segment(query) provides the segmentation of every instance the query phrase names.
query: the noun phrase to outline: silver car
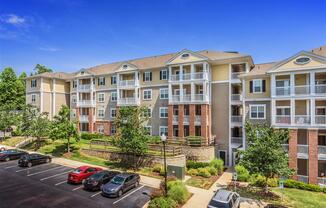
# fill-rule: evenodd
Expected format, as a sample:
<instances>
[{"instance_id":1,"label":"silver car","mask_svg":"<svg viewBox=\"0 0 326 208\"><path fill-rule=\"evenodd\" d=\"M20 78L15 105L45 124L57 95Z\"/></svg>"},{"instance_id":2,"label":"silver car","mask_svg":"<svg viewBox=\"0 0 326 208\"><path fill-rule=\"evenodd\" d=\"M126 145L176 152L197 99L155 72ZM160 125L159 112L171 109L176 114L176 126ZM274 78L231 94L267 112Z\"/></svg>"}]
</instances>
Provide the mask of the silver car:
<instances>
[{"instance_id":1,"label":"silver car","mask_svg":"<svg viewBox=\"0 0 326 208\"><path fill-rule=\"evenodd\" d=\"M208 208L239 208L240 206L240 197L238 193L226 190L221 189L215 194L209 203Z\"/></svg>"}]
</instances>

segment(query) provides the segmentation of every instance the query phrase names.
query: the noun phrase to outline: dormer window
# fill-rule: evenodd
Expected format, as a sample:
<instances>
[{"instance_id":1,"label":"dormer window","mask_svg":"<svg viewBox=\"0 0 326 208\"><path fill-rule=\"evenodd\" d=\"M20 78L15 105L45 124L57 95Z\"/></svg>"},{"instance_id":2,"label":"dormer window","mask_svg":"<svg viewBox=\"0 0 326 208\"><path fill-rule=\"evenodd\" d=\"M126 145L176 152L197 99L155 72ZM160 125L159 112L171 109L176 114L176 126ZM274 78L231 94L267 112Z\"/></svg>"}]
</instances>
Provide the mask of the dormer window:
<instances>
[{"instance_id":1,"label":"dormer window","mask_svg":"<svg viewBox=\"0 0 326 208\"><path fill-rule=\"evenodd\" d=\"M183 54L181 56L182 59L186 59L189 58L190 55L187 53Z\"/></svg>"},{"instance_id":2,"label":"dormer window","mask_svg":"<svg viewBox=\"0 0 326 208\"><path fill-rule=\"evenodd\" d=\"M296 59L295 62L296 64L303 65L308 63L312 60L308 57L300 57Z\"/></svg>"},{"instance_id":3,"label":"dormer window","mask_svg":"<svg viewBox=\"0 0 326 208\"><path fill-rule=\"evenodd\" d=\"M81 71L81 75L84 75L84 71Z\"/></svg>"}]
</instances>

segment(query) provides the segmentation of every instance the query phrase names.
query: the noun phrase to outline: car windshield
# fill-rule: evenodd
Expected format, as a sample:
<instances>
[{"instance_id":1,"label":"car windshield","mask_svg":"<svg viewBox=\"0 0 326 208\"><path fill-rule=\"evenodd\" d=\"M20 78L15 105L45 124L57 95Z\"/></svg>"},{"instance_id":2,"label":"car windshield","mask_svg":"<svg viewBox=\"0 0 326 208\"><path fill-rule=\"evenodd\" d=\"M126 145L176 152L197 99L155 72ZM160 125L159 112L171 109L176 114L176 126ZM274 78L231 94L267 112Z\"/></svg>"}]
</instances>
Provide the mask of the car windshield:
<instances>
[{"instance_id":1,"label":"car windshield","mask_svg":"<svg viewBox=\"0 0 326 208\"><path fill-rule=\"evenodd\" d=\"M120 185L124 182L124 178L119 176L117 176L113 178L111 182L111 183L115 184Z\"/></svg>"},{"instance_id":2,"label":"car windshield","mask_svg":"<svg viewBox=\"0 0 326 208\"><path fill-rule=\"evenodd\" d=\"M78 168L74 170L73 171L72 173L78 174L84 171L82 170L84 169Z\"/></svg>"},{"instance_id":3,"label":"car windshield","mask_svg":"<svg viewBox=\"0 0 326 208\"><path fill-rule=\"evenodd\" d=\"M8 154L18 152L15 150L5 150L0 153L4 154Z\"/></svg>"},{"instance_id":4,"label":"car windshield","mask_svg":"<svg viewBox=\"0 0 326 208\"><path fill-rule=\"evenodd\" d=\"M209 204L211 206L219 208L229 208L228 204L226 203L219 202L214 200L211 200Z\"/></svg>"},{"instance_id":5,"label":"car windshield","mask_svg":"<svg viewBox=\"0 0 326 208\"><path fill-rule=\"evenodd\" d=\"M97 179L99 179L103 177L106 173L107 172L99 172L94 174L90 177L96 180Z\"/></svg>"}]
</instances>

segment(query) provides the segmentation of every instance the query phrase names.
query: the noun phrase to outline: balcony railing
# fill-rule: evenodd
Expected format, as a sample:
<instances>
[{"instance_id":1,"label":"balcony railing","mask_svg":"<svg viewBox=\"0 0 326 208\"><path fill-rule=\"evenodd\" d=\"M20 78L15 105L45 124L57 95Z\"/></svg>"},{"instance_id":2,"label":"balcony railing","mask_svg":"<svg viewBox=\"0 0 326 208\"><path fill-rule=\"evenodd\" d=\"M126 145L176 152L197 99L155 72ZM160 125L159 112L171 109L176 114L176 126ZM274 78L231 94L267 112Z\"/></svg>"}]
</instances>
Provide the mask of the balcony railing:
<instances>
[{"instance_id":1,"label":"balcony railing","mask_svg":"<svg viewBox=\"0 0 326 208\"><path fill-rule=\"evenodd\" d=\"M121 87L135 87L136 85L136 80L121 80L118 82L118 86Z\"/></svg>"},{"instance_id":2,"label":"balcony railing","mask_svg":"<svg viewBox=\"0 0 326 208\"><path fill-rule=\"evenodd\" d=\"M204 95L202 94L195 94L194 97L194 101L204 101Z\"/></svg>"},{"instance_id":3,"label":"balcony railing","mask_svg":"<svg viewBox=\"0 0 326 208\"><path fill-rule=\"evenodd\" d=\"M326 124L326 115L315 115L315 123L318 124Z\"/></svg>"},{"instance_id":4,"label":"balcony railing","mask_svg":"<svg viewBox=\"0 0 326 208\"><path fill-rule=\"evenodd\" d=\"M231 137L231 143L238 144L242 144L243 140L242 137L238 137L240 136L236 137Z\"/></svg>"},{"instance_id":5,"label":"balcony railing","mask_svg":"<svg viewBox=\"0 0 326 208\"><path fill-rule=\"evenodd\" d=\"M318 94L326 94L326 84L317 84L319 85L315 85L315 93Z\"/></svg>"},{"instance_id":6,"label":"balcony railing","mask_svg":"<svg viewBox=\"0 0 326 208\"><path fill-rule=\"evenodd\" d=\"M195 124L200 125L201 123L201 116L200 115L196 115L195 118Z\"/></svg>"},{"instance_id":7,"label":"balcony railing","mask_svg":"<svg viewBox=\"0 0 326 208\"><path fill-rule=\"evenodd\" d=\"M326 187L326 177L317 177L317 183L320 185L324 187L325 185Z\"/></svg>"},{"instance_id":8,"label":"balcony railing","mask_svg":"<svg viewBox=\"0 0 326 208\"><path fill-rule=\"evenodd\" d=\"M242 122L243 117L241 115L239 116L233 116L232 114L231 118L231 122L239 123L243 123Z\"/></svg>"},{"instance_id":9,"label":"balcony railing","mask_svg":"<svg viewBox=\"0 0 326 208\"><path fill-rule=\"evenodd\" d=\"M289 115L276 115L275 118L275 122L278 124L291 124L291 116Z\"/></svg>"},{"instance_id":10,"label":"balcony railing","mask_svg":"<svg viewBox=\"0 0 326 208\"><path fill-rule=\"evenodd\" d=\"M79 120L79 122L84 123L88 123L89 121L89 116L87 115L80 115Z\"/></svg>"},{"instance_id":11,"label":"balcony railing","mask_svg":"<svg viewBox=\"0 0 326 208\"><path fill-rule=\"evenodd\" d=\"M242 99L242 95L240 94L232 94L231 97L231 101L241 101Z\"/></svg>"},{"instance_id":12,"label":"balcony railing","mask_svg":"<svg viewBox=\"0 0 326 208\"><path fill-rule=\"evenodd\" d=\"M191 94L184 94L183 97L183 101L191 101Z\"/></svg>"},{"instance_id":13,"label":"balcony railing","mask_svg":"<svg viewBox=\"0 0 326 208\"><path fill-rule=\"evenodd\" d=\"M171 97L171 101L174 102L192 102L190 101L197 102L201 102L206 101L206 96L202 94L192 94L194 95L188 94L184 94L183 96L177 95L172 95Z\"/></svg>"},{"instance_id":14,"label":"balcony railing","mask_svg":"<svg viewBox=\"0 0 326 208\"><path fill-rule=\"evenodd\" d=\"M78 90L81 91L89 91L93 89L93 86L90 84L82 84L78 85Z\"/></svg>"},{"instance_id":15,"label":"balcony railing","mask_svg":"<svg viewBox=\"0 0 326 208\"><path fill-rule=\"evenodd\" d=\"M189 115L184 115L184 118L183 123L185 124L189 124L190 120L190 119Z\"/></svg>"},{"instance_id":16,"label":"balcony railing","mask_svg":"<svg viewBox=\"0 0 326 208\"><path fill-rule=\"evenodd\" d=\"M118 105L138 105L139 103L139 99L136 99L136 97L126 97L124 98L119 98L118 101Z\"/></svg>"},{"instance_id":17,"label":"balcony railing","mask_svg":"<svg viewBox=\"0 0 326 208\"><path fill-rule=\"evenodd\" d=\"M326 146L324 145L318 145L318 158L321 160L326 160Z\"/></svg>"},{"instance_id":18,"label":"balcony railing","mask_svg":"<svg viewBox=\"0 0 326 208\"><path fill-rule=\"evenodd\" d=\"M173 115L173 122L174 124L178 124L178 122L179 120L177 115Z\"/></svg>"},{"instance_id":19,"label":"balcony railing","mask_svg":"<svg viewBox=\"0 0 326 208\"><path fill-rule=\"evenodd\" d=\"M301 182L308 183L308 176L301 175L297 175L297 180Z\"/></svg>"},{"instance_id":20,"label":"balcony railing","mask_svg":"<svg viewBox=\"0 0 326 208\"><path fill-rule=\"evenodd\" d=\"M287 87L276 87L275 95L276 94L278 96L286 96L292 94L290 93L291 91L289 86Z\"/></svg>"},{"instance_id":21,"label":"balcony railing","mask_svg":"<svg viewBox=\"0 0 326 208\"><path fill-rule=\"evenodd\" d=\"M298 158L308 158L308 145L298 144L297 147L297 154Z\"/></svg>"},{"instance_id":22,"label":"balcony railing","mask_svg":"<svg viewBox=\"0 0 326 208\"><path fill-rule=\"evenodd\" d=\"M182 76L182 80L191 80L191 74L189 73L184 73Z\"/></svg>"},{"instance_id":23,"label":"balcony railing","mask_svg":"<svg viewBox=\"0 0 326 208\"><path fill-rule=\"evenodd\" d=\"M201 80L208 79L207 72L197 72L193 73L185 73L181 75L182 74L171 74L170 77L170 81L174 81L189 80Z\"/></svg>"},{"instance_id":24,"label":"balcony railing","mask_svg":"<svg viewBox=\"0 0 326 208\"><path fill-rule=\"evenodd\" d=\"M239 79L239 77L240 75L246 73L244 72L232 72L231 75L231 79Z\"/></svg>"},{"instance_id":25,"label":"balcony railing","mask_svg":"<svg viewBox=\"0 0 326 208\"><path fill-rule=\"evenodd\" d=\"M310 115L296 115L295 118L295 124L304 125L310 124Z\"/></svg>"},{"instance_id":26,"label":"balcony railing","mask_svg":"<svg viewBox=\"0 0 326 208\"><path fill-rule=\"evenodd\" d=\"M203 79L207 79L207 73L203 72L197 72L192 74L192 79L196 80L200 79L199 80Z\"/></svg>"},{"instance_id":27,"label":"balcony railing","mask_svg":"<svg viewBox=\"0 0 326 208\"><path fill-rule=\"evenodd\" d=\"M310 94L310 86L308 85L303 85L299 86L295 86L295 94L298 95L303 95Z\"/></svg>"},{"instance_id":28,"label":"balcony railing","mask_svg":"<svg viewBox=\"0 0 326 208\"><path fill-rule=\"evenodd\" d=\"M79 100L77 103L77 107L94 107L95 105L95 101L91 100Z\"/></svg>"}]
</instances>

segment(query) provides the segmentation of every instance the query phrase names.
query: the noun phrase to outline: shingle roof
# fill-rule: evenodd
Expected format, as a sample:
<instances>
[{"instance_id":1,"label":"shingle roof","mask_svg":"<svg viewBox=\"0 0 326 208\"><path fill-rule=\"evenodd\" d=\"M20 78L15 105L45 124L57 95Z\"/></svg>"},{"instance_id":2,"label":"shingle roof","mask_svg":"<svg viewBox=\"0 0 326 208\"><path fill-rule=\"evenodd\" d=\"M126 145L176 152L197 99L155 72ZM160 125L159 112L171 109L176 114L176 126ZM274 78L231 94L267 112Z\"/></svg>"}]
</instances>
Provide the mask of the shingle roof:
<instances>
[{"instance_id":1,"label":"shingle roof","mask_svg":"<svg viewBox=\"0 0 326 208\"><path fill-rule=\"evenodd\" d=\"M254 76L265 75L268 70L273 66L279 62L268 62L270 63L255 64L254 68L249 72L245 74L241 75L241 77Z\"/></svg>"},{"instance_id":2,"label":"shingle roof","mask_svg":"<svg viewBox=\"0 0 326 208\"><path fill-rule=\"evenodd\" d=\"M52 78L61 79L65 80L70 79L75 75L71 73L59 72L46 72L44 73L43 73L35 75L28 77L26 78L29 78L34 77L32 78L39 77Z\"/></svg>"},{"instance_id":3,"label":"shingle roof","mask_svg":"<svg viewBox=\"0 0 326 208\"><path fill-rule=\"evenodd\" d=\"M311 50L312 53L322 56L325 56L326 58L326 45L322 46L321 46L317 48Z\"/></svg>"}]
</instances>

